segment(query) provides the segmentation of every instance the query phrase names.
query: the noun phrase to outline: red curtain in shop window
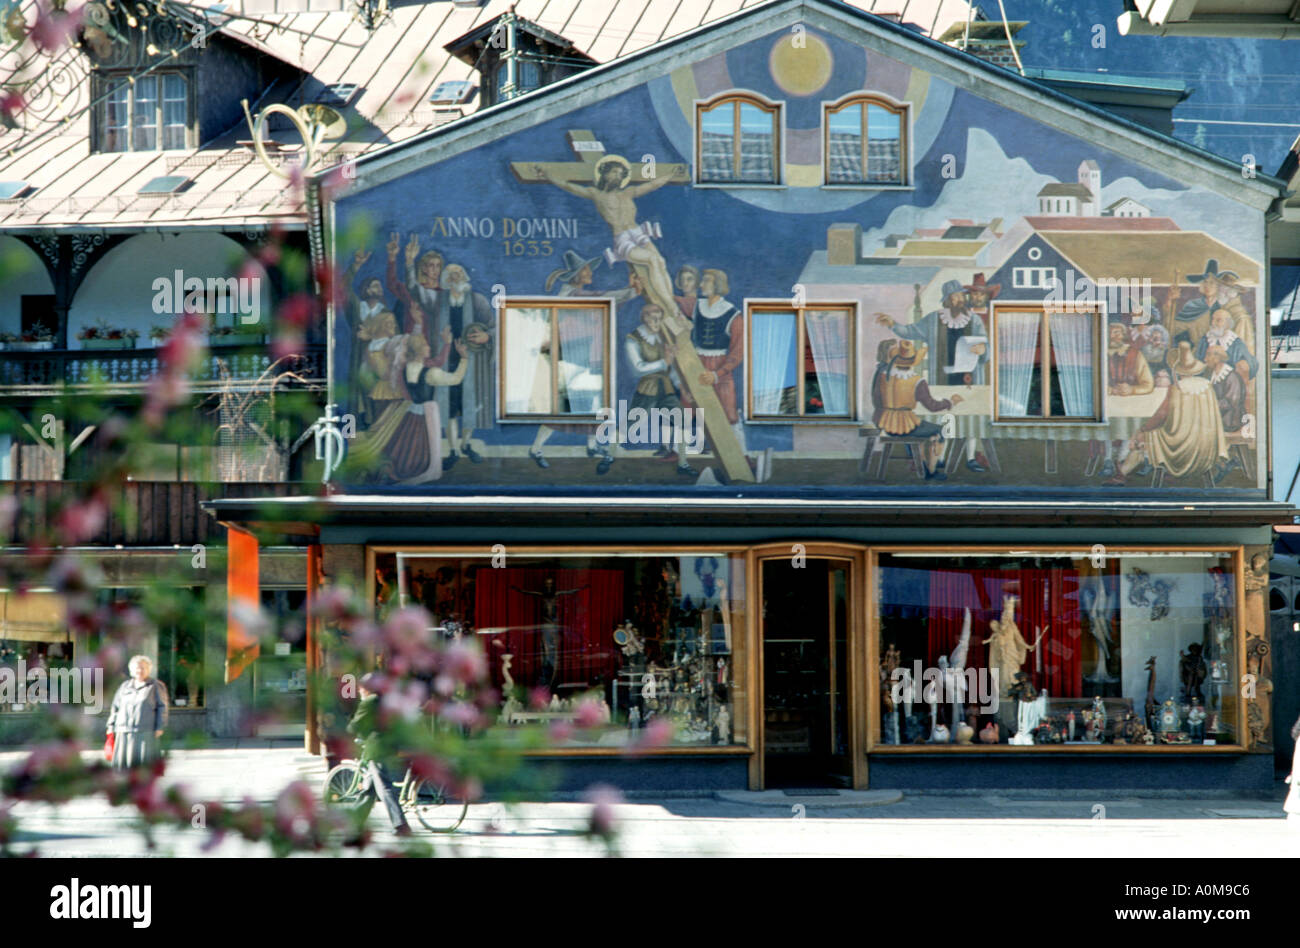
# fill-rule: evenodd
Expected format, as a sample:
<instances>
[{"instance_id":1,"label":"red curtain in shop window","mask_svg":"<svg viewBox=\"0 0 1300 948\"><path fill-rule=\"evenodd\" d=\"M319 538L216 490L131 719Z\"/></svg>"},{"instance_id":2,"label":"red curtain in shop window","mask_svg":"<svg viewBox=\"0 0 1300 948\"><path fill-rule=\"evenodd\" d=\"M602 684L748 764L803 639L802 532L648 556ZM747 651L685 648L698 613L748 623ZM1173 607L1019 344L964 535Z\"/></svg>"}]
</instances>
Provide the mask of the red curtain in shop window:
<instances>
[{"instance_id":1,"label":"red curtain in shop window","mask_svg":"<svg viewBox=\"0 0 1300 948\"><path fill-rule=\"evenodd\" d=\"M559 624L562 630L556 685L562 690L564 685L587 686L612 678L617 669L616 650L612 637L613 629L624 619L624 577L622 571L605 569L554 569L523 567L508 567L499 569L479 569L476 574L476 624L487 648L493 684L502 686L501 655L512 654L511 674L516 684L528 687L536 683L541 673L542 654L541 625L542 608L540 599L518 590L542 591L546 578L554 579L556 592L580 590L557 598Z\"/></svg>"},{"instance_id":2,"label":"red curtain in shop window","mask_svg":"<svg viewBox=\"0 0 1300 948\"><path fill-rule=\"evenodd\" d=\"M1081 630L1079 599L1080 580L1077 570L1024 569L1020 570L947 570L931 572L927 654L932 665L940 655L951 655L959 640L964 608L972 609L972 632L966 667L987 668L989 647L981 642L989 636L989 621L1001 618L1003 590L1017 594L1016 621L1027 644L1033 644L1038 628L1047 628L1039 647L1041 662L1032 651L1022 667L1038 690L1046 689L1050 697L1082 697Z\"/></svg>"}]
</instances>

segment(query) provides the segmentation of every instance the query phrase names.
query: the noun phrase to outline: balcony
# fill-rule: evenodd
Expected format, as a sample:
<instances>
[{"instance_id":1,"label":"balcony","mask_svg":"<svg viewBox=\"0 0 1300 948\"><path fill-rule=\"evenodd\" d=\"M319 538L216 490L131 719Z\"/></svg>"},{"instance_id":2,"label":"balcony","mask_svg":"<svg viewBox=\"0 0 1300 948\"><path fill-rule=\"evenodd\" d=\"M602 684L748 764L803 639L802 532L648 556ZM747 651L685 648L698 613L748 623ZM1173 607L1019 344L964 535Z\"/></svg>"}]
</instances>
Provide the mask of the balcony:
<instances>
[{"instance_id":1,"label":"balcony","mask_svg":"<svg viewBox=\"0 0 1300 948\"><path fill-rule=\"evenodd\" d=\"M250 498L294 496L311 493L320 486L294 482L205 484L190 482L136 481L120 485L110 492L109 502L110 512L102 528L84 545L111 547L116 545L157 547L179 545L187 547L195 543L223 543L226 531L222 525L202 510L201 505L206 500L219 497ZM22 546L40 536L66 498L82 495L83 484L65 481L0 481L0 496L12 494L19 500L19 509L7 531L0 533L0 546ZM298 543L299 538L288 538L281 542Z\"/></svg>"},{"instance_id":2,"label":"balcony","mask_svg":"<svg viewBox=\"0 0 1300 948\"><path fill-rule=\"evenodd\" d=\"M150 348L111 350L60 349L36 351L0 350L0 397L49 395L57 387L91 389L98 381L111 392L128 393L142 390L159 368L158 350ZM250 389L272 363L269 346L262 344L257 346L213 345L208 347L192 379L192 389L200 394L222 390L223 384L219 363L224 362L236 389ZM327 368L326 347L320 343L303 347L303 361L296 366L286 363L282 368L295 370L308 381L309 390L325 389Z\"/></svg>"}]
</instances>

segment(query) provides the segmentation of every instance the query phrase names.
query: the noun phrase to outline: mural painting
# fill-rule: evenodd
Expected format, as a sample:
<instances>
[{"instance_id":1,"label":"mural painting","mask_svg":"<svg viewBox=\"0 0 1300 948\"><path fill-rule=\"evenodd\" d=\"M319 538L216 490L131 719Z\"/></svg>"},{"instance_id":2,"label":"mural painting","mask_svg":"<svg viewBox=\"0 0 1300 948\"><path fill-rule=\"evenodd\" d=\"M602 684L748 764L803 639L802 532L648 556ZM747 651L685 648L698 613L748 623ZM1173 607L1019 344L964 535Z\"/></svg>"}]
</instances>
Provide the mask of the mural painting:
<instances>
[{"instance_id":1,"label":"mural painting","mask_svg":"<svg viewBox=\"0 0 1300 948\"><path fill-rule=\"evenodd\" d=\"M335 316L335 368L343 405L359 422L345 471L348 483L447 488L489 485L688 488L738 484L864 491L893 486L1262 489L1263 390L1259 382L1263 217L1225 194L1190 185L908 65L905 48L892 57L811 31L800 49L782 32L694 62L605 99L599 96L524 131L498 136L338 199L340 234L363 222L387 243L339 249L350 300Z\"/></svg>"}]
</instances>

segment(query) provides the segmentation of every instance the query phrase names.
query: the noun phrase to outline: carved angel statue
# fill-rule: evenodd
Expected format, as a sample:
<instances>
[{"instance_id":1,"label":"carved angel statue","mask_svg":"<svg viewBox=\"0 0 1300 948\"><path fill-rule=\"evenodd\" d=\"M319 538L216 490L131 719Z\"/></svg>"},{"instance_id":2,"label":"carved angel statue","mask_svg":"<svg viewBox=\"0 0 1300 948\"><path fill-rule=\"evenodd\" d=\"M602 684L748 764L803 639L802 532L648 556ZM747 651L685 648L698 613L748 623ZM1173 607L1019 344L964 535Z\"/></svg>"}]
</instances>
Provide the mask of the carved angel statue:
<instances>
[{"instance_id":1,"label":"carved angel statue","mask_svg":"<svg viewBox=\"0 0 1300 948\"><path fill-rule=\"evenodd\" d=\"M956 647L947 659L947 667L944 671L945 683L945 694L949 696L952 703L952 716L951 720L955 723L963 720L963 706L966 693L966 680L964 674L969 648L971 633L971 617L970 608L965 608L963 622L958 643Z\"/></svg>"}]
</instances>

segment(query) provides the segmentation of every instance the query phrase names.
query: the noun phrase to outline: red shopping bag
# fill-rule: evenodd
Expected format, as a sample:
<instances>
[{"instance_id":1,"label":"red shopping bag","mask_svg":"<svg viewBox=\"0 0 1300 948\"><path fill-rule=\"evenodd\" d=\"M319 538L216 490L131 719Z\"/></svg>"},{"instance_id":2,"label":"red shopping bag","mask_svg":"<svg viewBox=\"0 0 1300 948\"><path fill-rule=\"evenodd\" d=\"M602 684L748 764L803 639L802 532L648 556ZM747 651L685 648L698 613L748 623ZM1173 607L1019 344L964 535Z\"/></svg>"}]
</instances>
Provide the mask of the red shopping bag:
<instances>
[{"instance_id":1,"label":"red shopping bag","mask_svg":"<svg viewBox=\"0 0 1300 948\"><path fill-rule=\"evenodd\" d=\"M104 744L104 755L106 760L111 762L113 755L115 744L115 732L108 732Z\"/></svg>"}]
</instances>

